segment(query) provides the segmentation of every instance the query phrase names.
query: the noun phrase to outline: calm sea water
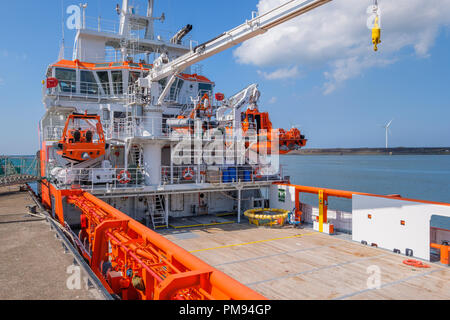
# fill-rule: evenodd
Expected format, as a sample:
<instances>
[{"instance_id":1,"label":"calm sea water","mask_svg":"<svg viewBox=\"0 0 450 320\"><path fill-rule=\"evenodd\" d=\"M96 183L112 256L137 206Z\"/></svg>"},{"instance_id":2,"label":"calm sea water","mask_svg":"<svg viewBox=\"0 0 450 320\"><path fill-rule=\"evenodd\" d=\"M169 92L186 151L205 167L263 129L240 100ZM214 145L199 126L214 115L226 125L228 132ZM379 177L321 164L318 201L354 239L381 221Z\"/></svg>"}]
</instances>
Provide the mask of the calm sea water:
<instances>
[{"instance_id":1,"label":"calm sea water","mask_svg":"<svg viewBox=\"0 0 450 320\"><path fill-rule=\"evenodd\" d=\"M450 203L450 156L423 156L419 155L408 156L295 156L282 156L280 161L283 166L284 175L289 175L293 184L371 193L384 195L393 194L399 194L403 197L417 199ZM351 201L343 199L330 199L330 208L347 211L351 211ZM318 203L317 196L302 195L302 200L317 207Z\"/></svg>"}]
</instances>

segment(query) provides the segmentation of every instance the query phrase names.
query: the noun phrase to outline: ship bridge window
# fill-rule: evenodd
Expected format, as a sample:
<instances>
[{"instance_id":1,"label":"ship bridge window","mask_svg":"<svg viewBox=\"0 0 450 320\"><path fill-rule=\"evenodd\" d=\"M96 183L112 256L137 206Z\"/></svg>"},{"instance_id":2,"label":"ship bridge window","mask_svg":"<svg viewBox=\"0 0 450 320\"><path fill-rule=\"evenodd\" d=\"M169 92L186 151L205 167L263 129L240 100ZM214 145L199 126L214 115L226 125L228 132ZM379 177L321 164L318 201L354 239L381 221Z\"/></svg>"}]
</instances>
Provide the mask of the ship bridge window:
<instances>
[{"instance_id":1,"label":"ship bridge window","mask_svg":"<svg viewBox=\"0 0 450 320\"><path fill-rule=\"evenodd\" d=\"M99 89L95 78L92 72L90 71L82 71L84 70L80 71L80 93L85 94L93 95L97 95L99 91Z\"/></svg>"},{"instance_id":2,"label":"ship bridge window","mask_svg":"<svg viewBox=\"0 0 450 320\"><path fill-rule=\"evenodd\" d=\"M113 84L114 94L123 94L123 82L122 71L120 70L118 71L113 71L111 72L112 80Z\"/></svg>"},{"instance_id":3,"label":"ship bridge window","mask_svg":"<svg viewBox=\"0 0 450 320\"><path fill-rule=\"evenodd\" d=\"M55 71L55 77L58 79L59 83L59 87L62 92L69 93L76 93L77 90L76 85L76 71L74 70L68 69L56 68Z\"/></svg>"},{"instance_id":4,"label":"ship bridge window","mask_svg":"<svg viewBox=\"0 0 450 320\"><path fill-rule=\"evenodd\" d=\"M171 87L169 96L169 100L172 101L176 101L178 97L180 91L184 83L184 80L177 78Z\"/></svg>"},{"instance_id":5,"label":"ship bridge window","mask_svg":"<svg viewBox=\"0 0 450 320\"><path fill-rule=\"evenodd\" d=\"M96 63L95 68L109 68L110 64L108 63L99 63L101 64L97 64Z\"/></svg>"},{"instance_id":6,"label":"ship bridge window","mask_svg":"<svg viewBox=\"0 0 450 320\"><path fill-rule=\"evenodd\" d=\"M141 73L139 72L131 72L130 70L129 75L129 85L133 84L141 77Z\"/></svg>"},{"instance_id":7,"label":"ship bridge window","mask_svg":"<svg viewBox=\"0 0 450 320\"><path fill-rule=\"evenodd\" d=\"M202 83L200 83L198 84L199 88L199 96L203 96L205 94L211 95L212 93L212 84Z\"/></svg>"},{"instance_id":8,"label":"ship bridge window","mask_svg":"<svg viewBox=\"0 0 450 320\"><path fill-rule=\"evenodd\" d=\"M110 95L110 88L109 75L107 71L99 71L97 72L97 76L98 76L103 89L105 94L108 95Z\"/></svg>"},{"instance_id":9,"label":"ship bridge window","mask_svg":"<svg viewBox=\"0 0 450 320\"><path fill-rule=\"evenodd\" d=\"M181 78L176 78L170 89L168 96L169 101L177 101L178 96L181 89L184 84L184 80L180 79ZM159 82L162 87L162 90L164 90L167 84L167 78L165 78L159 81Z\"/></svg>"},{"instance_id":10,"label":"ship bridge window","mask_svg":"<svg viewBox=\"0 0 450 320\"><path fill-rule=\"evenodd\" d=\"M164 90L166 86L167 82L167 78L168 77L164 78L160 80L159 79L159 83L161 86L161 90Z\"/></svg>"}]
</instances>

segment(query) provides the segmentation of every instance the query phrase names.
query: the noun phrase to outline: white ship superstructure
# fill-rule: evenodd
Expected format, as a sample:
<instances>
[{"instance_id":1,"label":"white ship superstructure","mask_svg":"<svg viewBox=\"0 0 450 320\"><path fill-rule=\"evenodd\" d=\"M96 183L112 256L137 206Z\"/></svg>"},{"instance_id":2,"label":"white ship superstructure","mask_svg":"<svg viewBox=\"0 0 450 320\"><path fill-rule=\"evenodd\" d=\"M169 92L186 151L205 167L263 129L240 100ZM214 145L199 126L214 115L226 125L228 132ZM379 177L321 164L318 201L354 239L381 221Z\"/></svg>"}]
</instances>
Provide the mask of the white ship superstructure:
<instances>
[{"instance_id":1,"label":"white ship superstructure","mask_svg":"<svg viewBox=\"0 0 450 320\"><path fill-rule=\"evenodd\" d=\"M308 11L328 1L293 1L261 16L256 16L242 25L210 41L201 44L185 38L194 26L187 25L174 35L163 37L155 33L155 23L162 23L166 16L154 17L154 0L149 0L146 15L141 15L125 0L116 8L120 21L117 27L106 29L99 18L96 28L87 24L84 9L81 27L77 32L72 60L62 58L47 69L47 86L43 101L47 111L40 124L40 134L45 156L42 173L56 188L63 189L78 187L88 190L129 215L151 227L168 226L170 217L194 216L219 213L240 212L245 209L267 205L267 187L273 183L285 181L278 163L263 166L257 161L250 161L252 151L256 158L262 154L271 161L271 149L274 155L299 149L307 143L298 129L273 131L268 114L259 112L257 105L260 95L257 84L251 85L227 100L222 93L215 93L215 83L203 75L192 73L195 64L215 54L264 32L284 21ZM73 161L63 154L61 141L68 117L72 114L99 115L105 142L105 152L99 156L86 154L83 159ZM88 131L95 134L88 142L98 142L98 133L90 120L78 128L67 129L65 133L69 136L75 132L82 137L77 140L68 138L67 143L86 142L83 138ZM255 141L249 143L248 132L254 132ZM258 142L263 134L264 143Z\"/></svg>"}]
</instances>

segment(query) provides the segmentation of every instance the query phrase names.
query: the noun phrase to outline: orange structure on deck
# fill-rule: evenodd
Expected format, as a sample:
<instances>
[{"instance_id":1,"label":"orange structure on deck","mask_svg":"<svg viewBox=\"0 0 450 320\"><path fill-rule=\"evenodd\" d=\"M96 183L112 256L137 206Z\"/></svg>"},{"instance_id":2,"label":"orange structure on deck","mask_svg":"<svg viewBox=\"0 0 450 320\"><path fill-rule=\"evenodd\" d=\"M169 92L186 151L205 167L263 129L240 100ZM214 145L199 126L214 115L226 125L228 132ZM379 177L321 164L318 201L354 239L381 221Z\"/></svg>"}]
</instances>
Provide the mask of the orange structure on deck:
<instances>
[{"instance_id":1,"label":"orange structure on deck","mask_svg":"<svg viewBox=\"0 0 450 320\"><path fill-rule=\"evenodd\" d=\"M78 114L73 114L68 117L61 139L57 145L57 153L68 160L76 162L82 162L91 159L95 159L104 155L107 147L100 118L98 115ZM80 127L85 127L84 130Z\"/></svg>"},{"instance_id":2,"label":"orange structure on deck","mask_svg":"<svg viewBox=\"0 0 450 320\"><path fill-rule=\"evenodd\" d=\"M138 299L145 300L260 300L266 298L210 266L178 246L92 195L82 191L67 191L67 202L82 210L81 223L80 240L84 243L82 253L92 269L108 290L126 300Z\"/></svg>"},{"instance_id":3,"label":"orange structure on deck","mask_svg":"<svg viewBox=\"0 0 450 320\"><path fill-rule=\"evenodd\" d=\"M433 243L431 243L430 246L431 248L438 249L440 252L440 262L445 265L450 265L450 258L449 260L450 252L450 246L446 245L441 245Z\"/></svg>"}]
</instances>

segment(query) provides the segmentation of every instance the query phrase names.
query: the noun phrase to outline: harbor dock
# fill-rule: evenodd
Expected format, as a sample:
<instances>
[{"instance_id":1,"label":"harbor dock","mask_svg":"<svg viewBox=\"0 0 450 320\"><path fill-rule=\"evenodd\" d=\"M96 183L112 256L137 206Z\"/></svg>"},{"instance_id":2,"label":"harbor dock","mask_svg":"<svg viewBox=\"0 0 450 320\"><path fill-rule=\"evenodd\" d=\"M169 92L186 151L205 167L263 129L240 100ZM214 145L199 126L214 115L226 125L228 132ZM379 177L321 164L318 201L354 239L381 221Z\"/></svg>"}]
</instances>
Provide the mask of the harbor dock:
<instances>
[{"instance_id":1,"label":"harbor dock","mask_svg":"<svg viewBox=\"0 0 450 320\"><path fill-rule=\"evenodd\" d=\"M20 187L5 187L0 189L0 288L0 300L99 300L104 298L100 291L92 286L86 286L84 272L80 269L80 287L77 279L72 277L78 273L74 267L79 266L68 248L63 246L62 238L58 236L56 228L51 229L51 224L47 219L39 217L39 209L37 216L29 215L27 206L32 208L35 204L28 191L20 191Z\"/></svg>"}]
</instances>

